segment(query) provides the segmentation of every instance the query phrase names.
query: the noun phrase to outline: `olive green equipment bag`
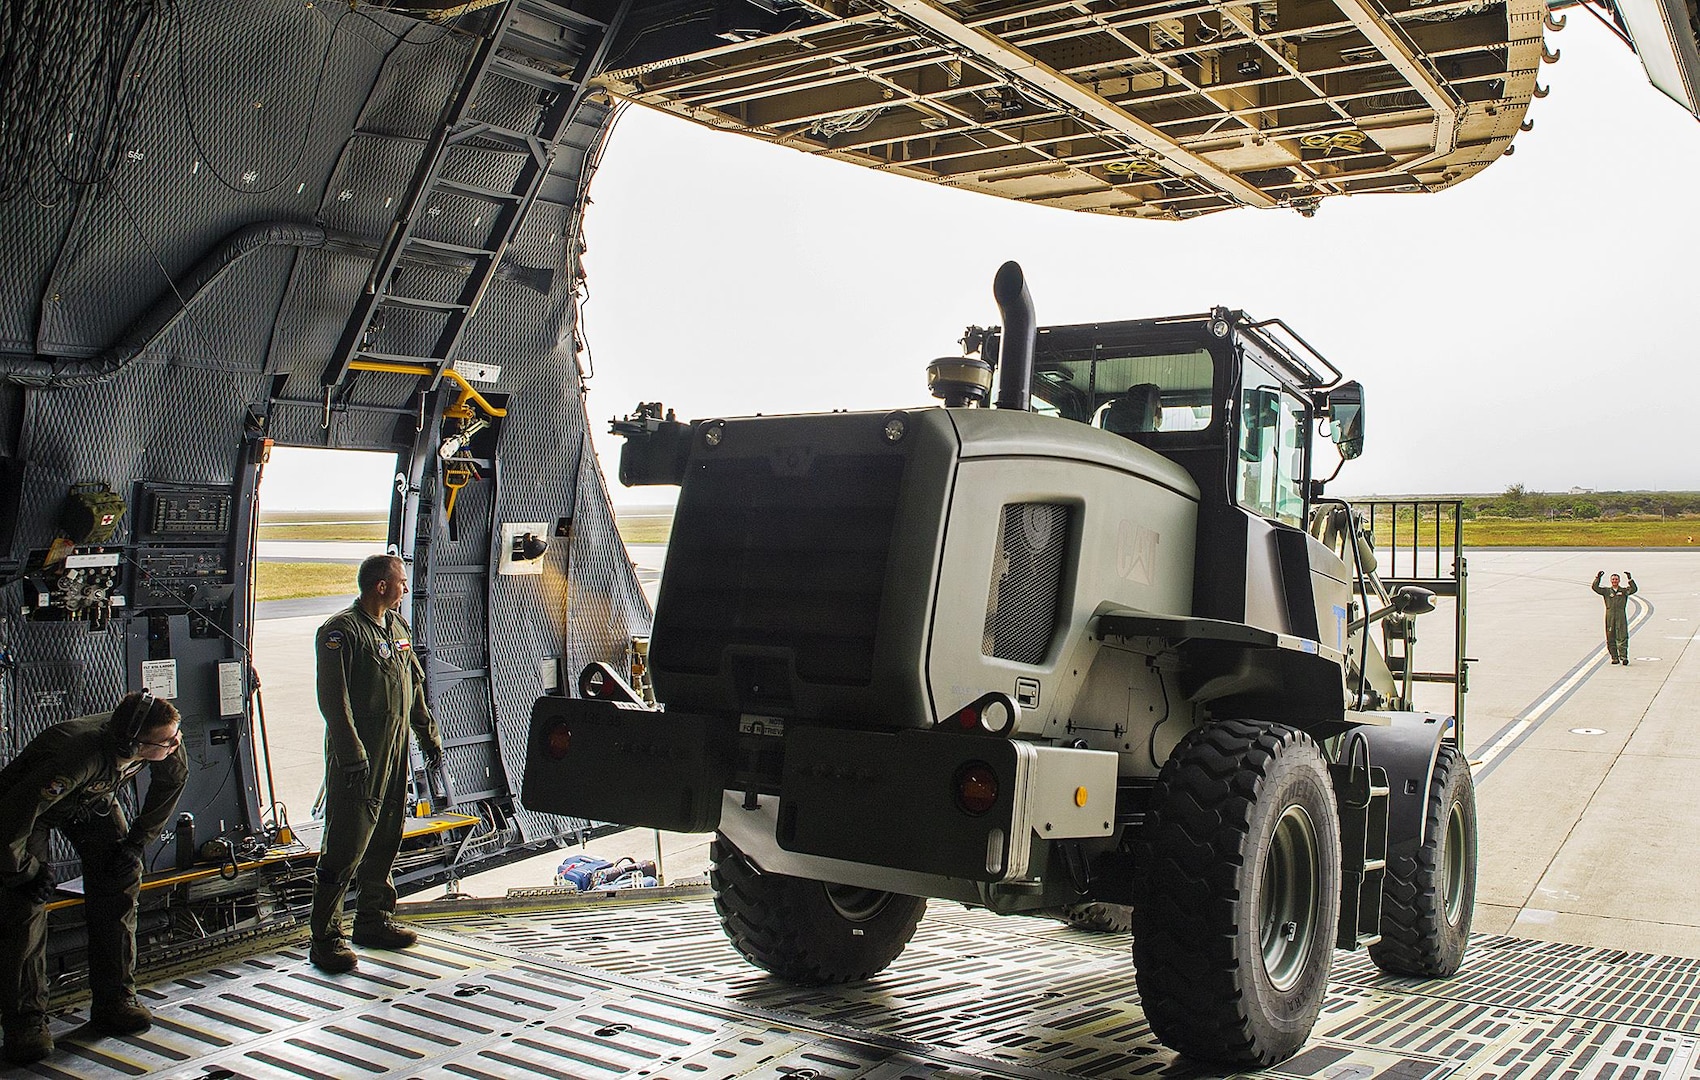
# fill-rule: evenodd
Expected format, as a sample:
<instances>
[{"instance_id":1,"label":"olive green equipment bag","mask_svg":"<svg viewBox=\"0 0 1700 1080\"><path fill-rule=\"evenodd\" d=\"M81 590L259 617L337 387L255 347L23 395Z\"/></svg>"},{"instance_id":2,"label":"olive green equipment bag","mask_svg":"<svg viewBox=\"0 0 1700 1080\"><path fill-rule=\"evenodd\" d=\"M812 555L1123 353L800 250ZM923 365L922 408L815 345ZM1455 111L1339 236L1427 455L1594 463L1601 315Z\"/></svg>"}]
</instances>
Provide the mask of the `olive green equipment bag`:
<instances>
[{"instance_id":1,"label":"olive green equipment bag","mask_svg":"<svg viewBox=\"0 0 1700 1080\"><path fill-rule=\"evenodd\" d=\"M125 501L104 482L86 482L73 485L61 512L59 524L62 531L78 546L104 544L110 542L126 510Z\"/></svg>"}]
</instances>

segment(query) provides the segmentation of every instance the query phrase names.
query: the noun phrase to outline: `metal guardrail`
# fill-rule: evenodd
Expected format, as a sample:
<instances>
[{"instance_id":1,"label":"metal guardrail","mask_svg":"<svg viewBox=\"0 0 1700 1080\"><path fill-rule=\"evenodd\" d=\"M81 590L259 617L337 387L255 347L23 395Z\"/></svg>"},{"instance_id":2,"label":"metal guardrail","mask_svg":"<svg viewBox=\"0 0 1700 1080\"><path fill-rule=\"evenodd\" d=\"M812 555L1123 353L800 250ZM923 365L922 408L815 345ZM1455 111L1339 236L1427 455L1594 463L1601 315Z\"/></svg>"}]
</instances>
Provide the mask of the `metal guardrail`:
<instances>
[{"instance_id":1,"label":"metal guardrail","mask_svg":"<svg viewBox=\"0 0 1700 1080\"><path fill-rule=\"evenodd\" d=\"M1453 684L1459 746L1463 746L1465 698L1468 692L1467 619L1468 566L1463 547L1463 501L1454 499L1376 500L1353 504L1363 513L1364 526L1374 543L1381 581L1391 591L1410 584L1454 599L1454 644L1450 671L1403 671L1407 701L1411 683Z\"/></svg>"}]
</instances>

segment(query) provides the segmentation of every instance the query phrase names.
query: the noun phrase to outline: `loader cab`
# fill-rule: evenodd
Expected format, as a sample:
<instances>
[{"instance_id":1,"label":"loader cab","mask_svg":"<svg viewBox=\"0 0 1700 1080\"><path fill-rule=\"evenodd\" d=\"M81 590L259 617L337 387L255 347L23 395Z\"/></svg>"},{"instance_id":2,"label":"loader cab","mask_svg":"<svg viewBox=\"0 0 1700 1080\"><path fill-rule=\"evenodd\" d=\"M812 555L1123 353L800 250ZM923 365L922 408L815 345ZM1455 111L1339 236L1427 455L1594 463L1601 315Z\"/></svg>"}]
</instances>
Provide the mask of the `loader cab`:
<instances>
[{"instance_id":1,"label":"loader cab","mask_svg":"<svg viewBox=\"0 0 1700 1080\"><path fill-rule=\"evenodd\" d=\"M1283 630L1312 630L1305 615L1296 621L1285 613L1306 608L1300 597L1275 597L1266 584L1283 578L1279 564L1292 562L1285 575L1295 579L1305 556L1304 530L1310 509L1312 452L1320 417L1331 414L1331 388L1342 384L1339 371L1279 320L1253 320L1240 311L1219 308L1195 316L1041 328L1036 336L1031 395L1031 410L1098 427L1148 447L1187 469L1199 486L1199 567L1245 566L1246 575L1202 571L1195 576L1195 613ZM1339 413L1330 429L1344 456L1354 456L1361 445L1361 390L1345 383ZM1343 425L1348 399L1357 406L1354 425Z\"/></svg>"},{"instance_id":2,"label":"loader cab","mask_svg":"<svg viewBox=\"0 0 1700 1080\"><path fill-rule=\"evenodd\" d=\"M1206 491L1219 493L1224 502L1271 521L1302 528L1307 518L1312 437L1319 408L1316 389L1339 379L1330 365L1322 372L1298 354L1303 346L1280 321L1252 322L1241 313L1218 309L1199 316L1039 329L1037 336L1031 402L1033 411L1096 426L1145 445L1188 466Z\"/></svg>"}]
</instances>

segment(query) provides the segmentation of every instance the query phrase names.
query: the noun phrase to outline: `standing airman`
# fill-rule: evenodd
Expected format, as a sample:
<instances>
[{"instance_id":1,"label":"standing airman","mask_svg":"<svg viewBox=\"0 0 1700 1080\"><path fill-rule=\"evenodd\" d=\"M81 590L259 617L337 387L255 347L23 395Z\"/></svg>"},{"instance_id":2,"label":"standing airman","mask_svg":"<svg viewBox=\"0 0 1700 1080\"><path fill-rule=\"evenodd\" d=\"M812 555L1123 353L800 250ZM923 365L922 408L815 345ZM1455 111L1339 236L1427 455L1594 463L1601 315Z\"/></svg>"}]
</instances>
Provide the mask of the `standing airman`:
<instances>
[{"instance_id":1,"label":"standing airman","mask_svg":"<svg viewBox=\"0 0 1700 1080\"><path fill-rule=\"evenodd\" d=\"M325 822L311 914L311 962L324 972L339 973L353 970L358 959L343 937L341 910L351 878L358 891L352 937L355 944L384 949L403 949L415 943L417 934L393 920L397 895L389 877L401 843L408 767L407 727L411 726L432 769L441 763L442 749L437 727L426 703L423 669L414 649L409 625L396 611L408 591L404 565L393 555L376 555L363 561L358 576L360 595L353 605L324 622L316 636L318 702L327 725Z\"/></svg>"},{"instance_id":2,"label":"standing airman","mask_svg":"<svg viewBox=\"0 0 1700 1080\"><path fill-rule=\"evenodd\" d=\"M1621 586L1619 574L1611 574L1609 588L1602 586L1601 581L1605 572L1600 570L1593 582L1592 589L1604 599L1606 644L1613 664L1629 665L1627 603L1628 597L1638 592L1638 587L1629 572L1625 571L1623 577L1628 580L1627 586Z\"/></svg>"}]
</instances>

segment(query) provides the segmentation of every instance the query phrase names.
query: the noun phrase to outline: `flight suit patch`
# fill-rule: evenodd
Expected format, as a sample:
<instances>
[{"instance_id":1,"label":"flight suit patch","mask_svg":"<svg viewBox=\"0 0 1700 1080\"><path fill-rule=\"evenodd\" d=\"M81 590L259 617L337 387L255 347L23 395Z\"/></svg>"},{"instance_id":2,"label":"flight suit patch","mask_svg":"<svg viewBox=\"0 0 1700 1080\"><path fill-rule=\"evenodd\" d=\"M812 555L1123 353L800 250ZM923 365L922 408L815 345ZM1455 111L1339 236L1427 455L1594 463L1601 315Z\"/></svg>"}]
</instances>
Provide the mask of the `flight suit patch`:
<instances>
[{"instance_id":1,"label":"flight suit patch","mask_svg":"<svg viewBox=\"0 0 1700 1080\"><path fill-rule=\"evenodd\" d=\"M68 782L61 778L56 778L43 788L43 797L51 799L57 799L63 796L68 789Z\"/></svg>"},{"instance_id":2,"label":"flight suit patch","mask_svg":"<svg viewBox=\"0 0 1700 1080\"><path fill-rule=\"evenodd\" d=\"M326 636L324 644L327 649L339 649L343 646L344 636L342 630L332 630Z\"/></svg>"},{"instance_id":3,"label":"flight suit patch","mask_svg":"<svg viewBox=\"0 0 1700 1080\"><path fill-rule=\"evenodd\" d=\"M411 647L410 639L403 638L395 641L395 646L398 651L408 651Z\"/></svg>"},{"instance_id":4,"label":"flight suit patch","mask_svg":"<svg viewBox=\"0 0 1700 1080\"><path fill-rule=\"evenodd\" d=\"M390 659L392 654L392 650L388 641L380 641L377 646L377 651L380 658L386 660Z\"/></svg>"}]
</instances>

